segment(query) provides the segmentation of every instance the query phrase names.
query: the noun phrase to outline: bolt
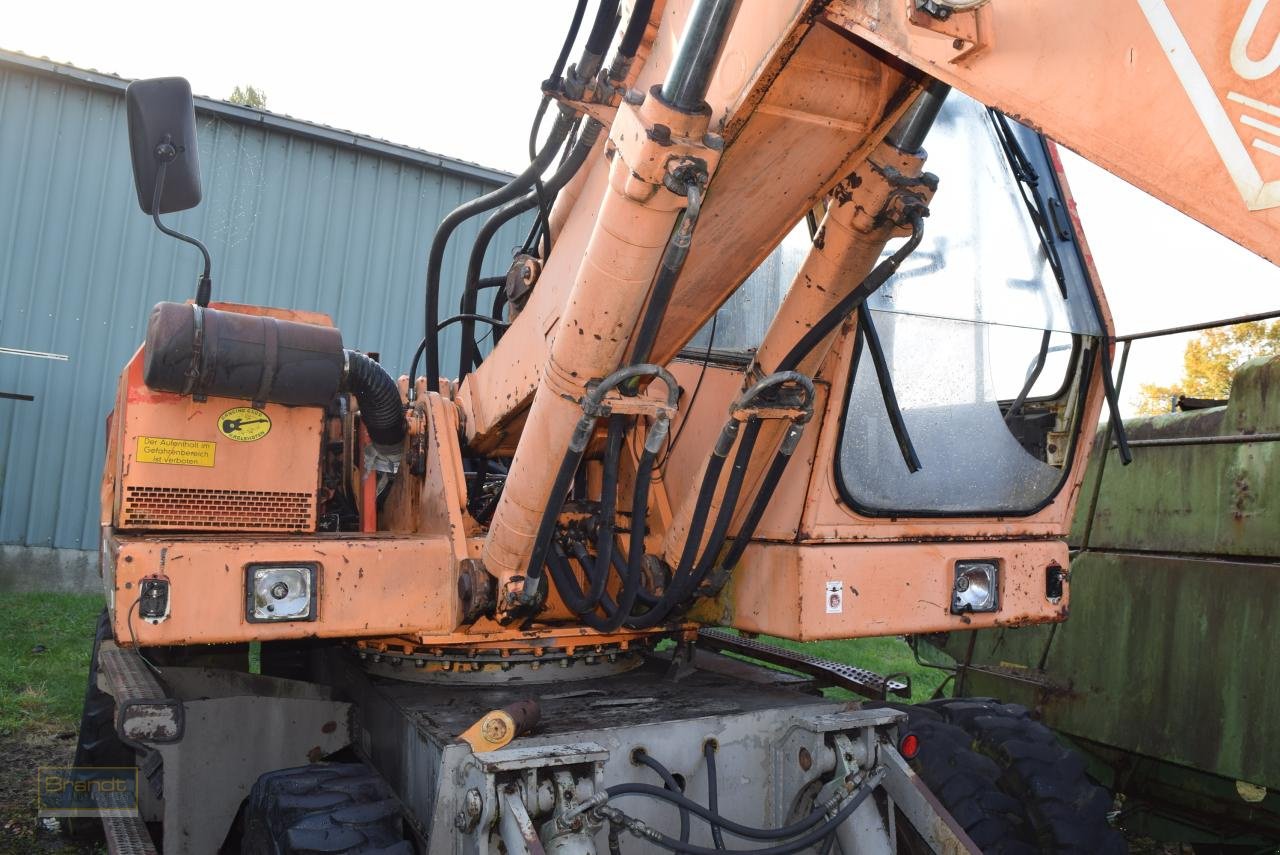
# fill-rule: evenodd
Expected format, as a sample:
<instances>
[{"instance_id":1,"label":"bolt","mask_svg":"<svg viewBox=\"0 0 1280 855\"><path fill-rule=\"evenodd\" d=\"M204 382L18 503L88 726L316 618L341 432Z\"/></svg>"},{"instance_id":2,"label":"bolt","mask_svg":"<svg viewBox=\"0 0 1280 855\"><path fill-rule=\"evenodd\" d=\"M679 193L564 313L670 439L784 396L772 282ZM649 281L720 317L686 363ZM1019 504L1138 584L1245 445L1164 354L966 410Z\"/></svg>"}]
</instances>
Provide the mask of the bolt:
<instances>
[{"instance_id":1,"label":"bolt","mask_svg":"<svg viewBox=\"0 0 1280 855\"><path fill-rule=\"evenodd\" d=\"M657 122L650 130L648 134L650 139L661 144L669 143L671 140L671 129L667 126Z\"/></svg>"},{"instance_id":2,"label":"bolt","mask_svg":"<svg viewBox=\"0 0 1280 855\"><path fill-rule=\"evenodd\" d=\"M811 768L813 760L811 755L807 748L802 746L799 751L798 762L802 770L807 772Z\"/></svg>"},{"instance_id":3,"label":"bolt","mask_svg":"<svg viewBox=\"0 0 1280 855\"><path fill-rule=\"evenodd\" d=\"M624 100L629 104L633 106L639 106L644 103L645 97L644 93L640 90L632 88L628 90L624 95Z\"/></svg>"}]
</instances>

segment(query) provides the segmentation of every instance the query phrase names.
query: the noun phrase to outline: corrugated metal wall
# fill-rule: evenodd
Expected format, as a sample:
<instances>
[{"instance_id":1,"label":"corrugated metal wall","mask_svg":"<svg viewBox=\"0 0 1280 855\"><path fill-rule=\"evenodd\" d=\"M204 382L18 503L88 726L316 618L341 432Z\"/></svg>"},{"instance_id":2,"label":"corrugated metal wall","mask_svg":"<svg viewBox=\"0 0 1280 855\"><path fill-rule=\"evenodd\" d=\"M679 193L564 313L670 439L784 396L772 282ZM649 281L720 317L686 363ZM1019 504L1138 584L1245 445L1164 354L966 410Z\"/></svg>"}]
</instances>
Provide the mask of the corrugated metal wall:
<instances>
[{"instance_id":1,"label":"corrugated metal wall","mask_svg":"<svg viewBox=\"0 0 1280 855\"><path fill-rule=\"evenodd\" d=\"M98 538L98 499L105 417L111 407L117 374L141 340L149 307L162 299L189 299L200 267L197 250L159 234L138 208L129 166L122 81L0 53L0 347L67 354L66 363L0 354L0 391L35 395L34 403L0 399L0 543L95 550ZM319 310L332 315L349 346L379 351L392 373L403 372L422 333L423 285L429 239L438 221L461 201L489 191L503 174L317 126L201 100L197 103L205 202L197 209L166 218L170 225L204 240L213 256L214 299ZM457 305L459 284L479 218L454 233L444 271L449 307ZM503 228L491 248L485 274L501 272L530 225L525 218ZM443 352L448 372L458 344L456 324Z\"/></svg>"}]
</instances>

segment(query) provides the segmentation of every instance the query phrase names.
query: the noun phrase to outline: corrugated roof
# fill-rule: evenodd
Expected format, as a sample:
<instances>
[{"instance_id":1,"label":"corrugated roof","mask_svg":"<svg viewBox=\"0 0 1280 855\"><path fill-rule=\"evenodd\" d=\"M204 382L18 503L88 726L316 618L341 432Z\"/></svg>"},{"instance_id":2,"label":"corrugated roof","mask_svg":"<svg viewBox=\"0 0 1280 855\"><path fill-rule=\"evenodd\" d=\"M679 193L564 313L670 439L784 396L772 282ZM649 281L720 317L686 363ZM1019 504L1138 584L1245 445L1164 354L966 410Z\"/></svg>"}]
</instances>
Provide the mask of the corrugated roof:
<instances>
[{"instance_id":1,"label":"corrugated roof","mask_svg":"<svg viewBox=\"0 0 1280 855\"><path fill-rule=\"evenodd\" d=\"M278 130L296 136L319 140L468 177L498 183L505 183L513 174L467 161L314 122L305 121L267 110L248 107L217 99L196 95L195 100L196 111L213 114L232 121ZM9 65L40 74L70 78L82 83L115 91L122 92L132 80L117 75L79 67L0 48L0 66Z\"/></svg>"}]
</instances>

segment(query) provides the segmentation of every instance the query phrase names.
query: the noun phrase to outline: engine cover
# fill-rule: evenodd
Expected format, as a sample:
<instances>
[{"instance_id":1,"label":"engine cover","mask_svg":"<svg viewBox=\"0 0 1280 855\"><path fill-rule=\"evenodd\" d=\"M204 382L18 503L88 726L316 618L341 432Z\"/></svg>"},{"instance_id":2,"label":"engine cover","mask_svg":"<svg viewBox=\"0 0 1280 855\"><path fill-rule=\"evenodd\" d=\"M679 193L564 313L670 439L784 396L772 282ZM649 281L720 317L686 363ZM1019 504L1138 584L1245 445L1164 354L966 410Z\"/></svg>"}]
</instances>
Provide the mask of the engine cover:
<instances>
[{"instance_id":1,"label":"engine cover","mask_svg":"<svg viewBox=\"0 0 1280 855\"><path fill-rule=\"evenodd\" d=\"M112 525L118 530L166 530L248 532L312 532L316 530L324 408L316 406L290 407L268 403L259 408L244 400L211 396L201 403L188 396L153 390L143 383L144 351L138 350L123 373L111 422L112 444L107 473L112 494ZM251 312L275 315L277 310L257 309ZM292 319L297 313L279 312L281 318Z\"/></svg>"}]
</instances>

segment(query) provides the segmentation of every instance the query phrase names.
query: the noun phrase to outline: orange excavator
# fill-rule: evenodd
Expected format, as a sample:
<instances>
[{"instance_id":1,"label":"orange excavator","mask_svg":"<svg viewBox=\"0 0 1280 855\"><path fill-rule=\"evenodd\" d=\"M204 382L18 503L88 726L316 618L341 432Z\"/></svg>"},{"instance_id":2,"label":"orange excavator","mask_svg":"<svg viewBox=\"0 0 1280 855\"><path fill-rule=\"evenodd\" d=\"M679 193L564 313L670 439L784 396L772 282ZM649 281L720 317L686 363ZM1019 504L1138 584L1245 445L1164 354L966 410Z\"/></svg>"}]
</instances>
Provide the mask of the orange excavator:
<instances>
[{"instance_id":1,"label":"orange excavator","mask_svg":"<svg viewBox=\"0 0 1280 855\"><path fill-rule=\"evenodd\" d=\"M422 344L398 380L314 311L214 303L208 252L194 301L157 304L144 343L121 375L102 487L102 571L109 609L99 629L77 763L87 780L125 779L102 822L116 850L399 853L798 852L1123 852L1107 795L1025 710L1006 707L1000 756L979 755L954 723L890 699L910 692L904 681L778 648L759 634L801 641L948 632L1066 620L1071 592L1067 534L1097 422L1109 407L1118 455L1129 456L1111 383L1113 331L1054 140L1275 262L1280 250L1280 3L1252 0L600 0L591 21L581 0L541 94L528 168L504 186L453 210L430 239ZM139 205L169 235L160 215L197 205L201 190L189 85L177 77L131 84L128 120ZM497 228L519 216L533 224L504 277L479 275ZM469 253L465 281L443 281L449 250ZM484 218L473 246L459 247L454 233L471 218Z\"/></svg>"}]
</instances>

